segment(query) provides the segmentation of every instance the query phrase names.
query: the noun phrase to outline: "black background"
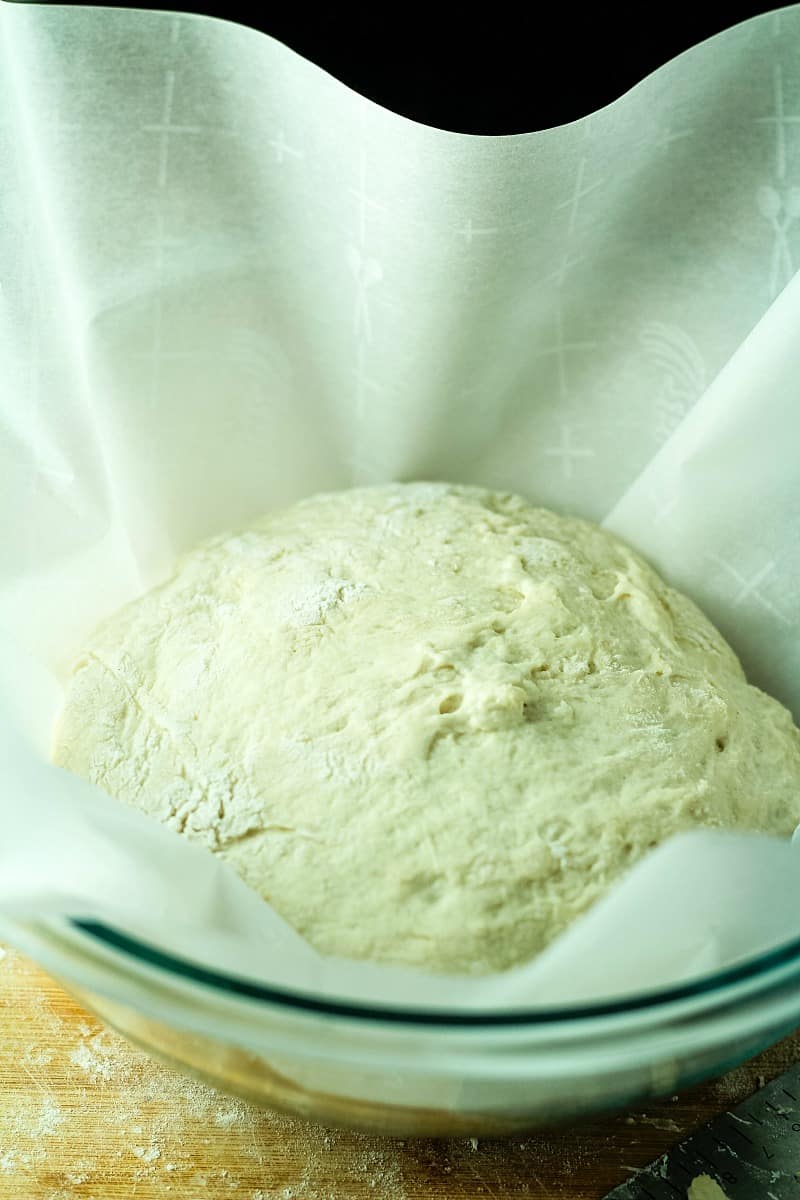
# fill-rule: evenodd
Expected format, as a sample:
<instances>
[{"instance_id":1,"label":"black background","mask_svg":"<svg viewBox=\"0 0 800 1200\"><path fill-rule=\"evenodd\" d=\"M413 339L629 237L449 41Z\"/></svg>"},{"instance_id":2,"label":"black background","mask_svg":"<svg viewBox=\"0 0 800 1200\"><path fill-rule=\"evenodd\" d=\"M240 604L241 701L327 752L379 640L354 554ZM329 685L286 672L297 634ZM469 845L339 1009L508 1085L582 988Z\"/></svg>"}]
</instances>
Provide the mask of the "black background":
<instances>
[{"instance_id":1,"label":"black background","mask_svg":"<svg viewBox=\"0 0 800 1200\"><path fill-rule=\"evenodd\" d=\"M360 12L357 7L334 6L318 15L299 3L291 10L278 4L194 3L163 1L159 4L125 4L130 7L202 12L255 26L281 40L373 100L414 119L448 129L474 133L523 132L569 122L608 103L676 54L729 26L775 7L769 4L729 3L724 6L682 5L663 0L652 4L582 6L557 0L518 9L502 5L478 7L471 14L465 5L433 5L416 9L374 5Z\"/></svg>"}]
</instances>

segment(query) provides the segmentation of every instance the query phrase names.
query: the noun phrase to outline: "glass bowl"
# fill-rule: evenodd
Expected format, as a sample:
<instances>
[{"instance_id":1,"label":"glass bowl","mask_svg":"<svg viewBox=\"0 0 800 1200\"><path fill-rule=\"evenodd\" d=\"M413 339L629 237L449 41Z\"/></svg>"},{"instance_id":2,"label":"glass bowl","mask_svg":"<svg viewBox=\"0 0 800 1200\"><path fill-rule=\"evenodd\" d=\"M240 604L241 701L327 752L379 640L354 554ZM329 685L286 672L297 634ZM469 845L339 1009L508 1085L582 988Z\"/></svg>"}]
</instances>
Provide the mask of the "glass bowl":
<instances>
[{"instance_id":1,"label":"glass bowl","mask_svg":"<svg viewBox=\"0 0 800 1200\"><path fill-rule=\"evenodd\" d=\"M341 1002L268 987L170 955L107 926L77 921L4 924L4 934L59 979L67 989L111 1027L168 1064L260 1105L330 1125L400 1136L495 1137L570 1121L596 1111L616 1109L676 1090L727 1069L782 1037L800 1022L800 939L721 972L677 987L581 1006L508 1012L458 1012L427 1012Z\"/></svg>"}]
</instances>

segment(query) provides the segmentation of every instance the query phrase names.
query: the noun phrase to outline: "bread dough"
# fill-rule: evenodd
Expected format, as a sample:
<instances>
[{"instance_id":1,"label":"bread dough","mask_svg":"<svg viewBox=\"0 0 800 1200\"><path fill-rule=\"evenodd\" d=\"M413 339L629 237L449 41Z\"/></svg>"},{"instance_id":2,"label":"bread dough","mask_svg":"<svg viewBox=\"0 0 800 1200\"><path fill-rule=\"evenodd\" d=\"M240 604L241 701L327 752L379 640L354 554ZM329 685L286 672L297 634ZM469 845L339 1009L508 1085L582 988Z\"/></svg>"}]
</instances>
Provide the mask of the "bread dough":
<instances>
[{"instance_id":1,"label":"bread dough","mask_svg":"<svg viewBox=\"0 0 800 1200\"><path fill-rule=\"evenodd\" d=\"M55 760L220 854L322 952L450 971L488 972L533 956L653 846L677 831L702 826L790 834L800 819L800 735L783 706L747 683L733 651L691 601L671 589L624 543L590 523L533 507L517 496L442 484L396 484L316 496L260 519L243 533L214 537L181 559L171 580L131 603L100 626L74 666L56 735Z\"/></svg>"}]
</instances>

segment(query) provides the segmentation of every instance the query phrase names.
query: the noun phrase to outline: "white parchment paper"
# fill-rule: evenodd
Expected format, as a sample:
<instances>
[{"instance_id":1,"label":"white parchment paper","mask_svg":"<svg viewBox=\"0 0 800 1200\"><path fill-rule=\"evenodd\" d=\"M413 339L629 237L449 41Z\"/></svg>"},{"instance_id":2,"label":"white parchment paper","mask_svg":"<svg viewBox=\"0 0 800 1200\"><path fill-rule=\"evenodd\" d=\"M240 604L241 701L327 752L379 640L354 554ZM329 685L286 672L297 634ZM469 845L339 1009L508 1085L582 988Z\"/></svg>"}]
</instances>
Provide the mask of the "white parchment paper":
<instances>
[{"instance_id":1,"label":"white parchment paper","mask_svg":"<svg viewBox=\"0 0 800 1200\"><path fill-rule=\"evenodd\" d=\"M441 478L518 490L541 504L606 522L702 605L738 650L751 678L800 713L800 275L800 5L753 19L680 56L609 107L567 126L524 136L470 137L423 127L375 106L265 35L225 22L159 13L0 3L0 912L12 921L59 914L94 918L206 964L321 993L426 1005L501 1006L593 998L690 978L800 936L800 866L796 847L768 838L696 833L666 844L536 962L490 979L460 982L321 957L213 857L47 763L48 740L66 662L95 621L167 574L175 555L201 538L315 490L390 479Z\"/></svg>"}]
</instances>

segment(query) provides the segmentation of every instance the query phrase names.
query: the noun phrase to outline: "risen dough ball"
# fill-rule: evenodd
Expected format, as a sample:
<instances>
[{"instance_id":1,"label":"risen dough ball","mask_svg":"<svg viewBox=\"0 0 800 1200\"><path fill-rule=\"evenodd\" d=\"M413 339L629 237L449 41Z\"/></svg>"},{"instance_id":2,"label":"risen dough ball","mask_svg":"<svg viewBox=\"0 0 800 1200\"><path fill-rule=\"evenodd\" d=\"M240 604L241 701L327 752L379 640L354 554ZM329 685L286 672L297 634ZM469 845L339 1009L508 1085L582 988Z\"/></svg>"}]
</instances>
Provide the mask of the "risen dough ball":
<instances>
[{"instance_id":1,"label":"risen dough ball","mask_svg":"<svg viewBox=\"0 0 800 1200\"><path fill-rule=\"evenodd\" d=\"M532 957L652 847L675 832L701 826L789 834L800 819L800 736L783 706L747 683L733 651L691 601L667 587L637 555L599 527L532 507L518 496L437 484L408 483L316 496L259 520L244 532L213 538L180 560L170 581L133 602L101 625L74 667L56 737L56 761L219 853L322 952L451 971L484 972Z\"/></svg>"}]
</instances>

